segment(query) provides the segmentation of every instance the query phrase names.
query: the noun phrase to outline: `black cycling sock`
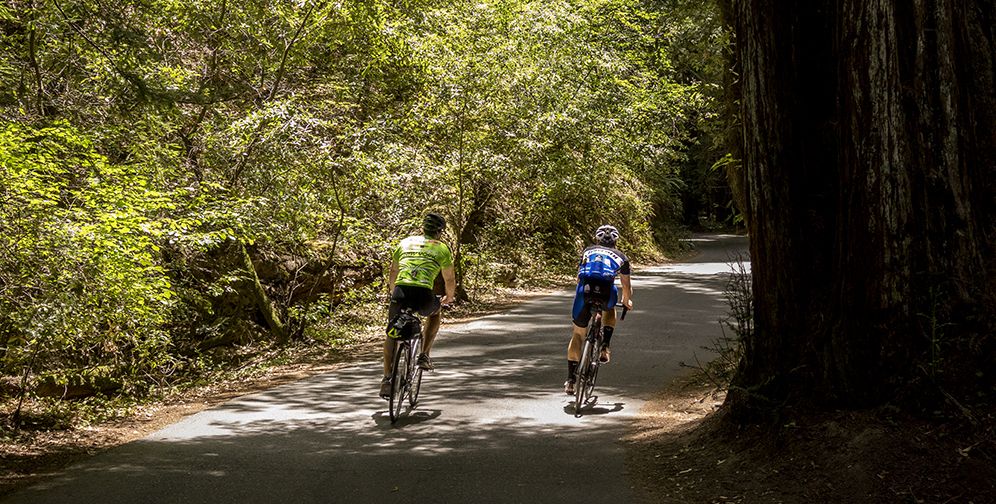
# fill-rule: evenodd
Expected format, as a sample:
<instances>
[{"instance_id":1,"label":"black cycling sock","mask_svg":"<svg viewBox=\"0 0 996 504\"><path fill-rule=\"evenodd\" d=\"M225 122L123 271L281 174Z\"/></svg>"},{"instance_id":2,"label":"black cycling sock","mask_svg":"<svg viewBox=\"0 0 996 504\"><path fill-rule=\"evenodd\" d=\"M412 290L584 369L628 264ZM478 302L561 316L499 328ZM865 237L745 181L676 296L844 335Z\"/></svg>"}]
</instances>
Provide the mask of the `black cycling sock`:
<instances>
[{"instance_id":1,"label":"black cycling sock","mask_svg":"<svg viewBox=\"0 0 996 504\"><path fill-rule=\"evenodd\" d=\"M610 326L604 326L603 329L603 346L608 347L610 343L611 338L614 331L614 328Z\"/></svg>"},{"instance_id":2,"label":"black cycling sock","mask_svg":"<svg viewBox=\"0 0 996 504\"><path fill-rule=\"evenodd\" d=\"M574 361L568 360L568 380L573 382L575 374L578 365L578 361Z\"/></svg>"}]
</instances>

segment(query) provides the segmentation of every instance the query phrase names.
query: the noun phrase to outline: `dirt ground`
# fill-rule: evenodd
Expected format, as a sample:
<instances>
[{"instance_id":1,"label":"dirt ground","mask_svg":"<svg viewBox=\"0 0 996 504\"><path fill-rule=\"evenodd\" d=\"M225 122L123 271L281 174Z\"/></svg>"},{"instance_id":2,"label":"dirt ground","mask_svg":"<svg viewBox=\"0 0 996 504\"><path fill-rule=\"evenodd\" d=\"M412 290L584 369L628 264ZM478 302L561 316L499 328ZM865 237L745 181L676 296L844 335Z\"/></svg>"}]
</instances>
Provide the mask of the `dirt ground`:
<instances>
[{"instance_id":1,"label":"dirt ground","mask_svg":"<svg viewBox=\"0 0 996 504\"><path fill-rule=\"evenodd\" d=\"M635 432L628 440L631 445L629 463L651 494L661 503L961 503L996 504L996 444L991 431L952 422L929 422L884 409L854 412L832 412L773 427L733 427L724 418L721 395L711 394L708 387L676 384L645 405Z\"/></svg>"}]
</instances>

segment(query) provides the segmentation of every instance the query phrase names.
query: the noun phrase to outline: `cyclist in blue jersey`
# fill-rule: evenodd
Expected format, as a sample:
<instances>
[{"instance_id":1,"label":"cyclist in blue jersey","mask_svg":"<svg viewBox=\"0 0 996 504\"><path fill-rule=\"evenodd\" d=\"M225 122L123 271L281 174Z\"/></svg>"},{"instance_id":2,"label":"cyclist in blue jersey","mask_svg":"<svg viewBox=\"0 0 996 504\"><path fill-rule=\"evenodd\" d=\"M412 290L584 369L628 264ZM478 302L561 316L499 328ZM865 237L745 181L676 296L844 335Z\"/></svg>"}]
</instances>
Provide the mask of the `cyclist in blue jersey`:
<instances>
[{"instance_id":1,"label":"cyclist in blue jersey","mask_svg":"<svg viewBox=\"0 0 996 504\"><path fill-rule=\"evenodd\" d=\"M605 309L602 314L603 336L603 347L599 357L600 362L608 363L612 356L609 347L616 320L615 306L621 294L621 304L628 309L632 309L632 286L630 276L630 264L627 256L614 247L620 236L618 230L610 225L603 225L597 229L594 235L596 244L589 246L583 251L578 270L578 283L572 311L573 323L572 337L568 347L568 378L564 386L565 394L574 395L574 385L575 373L580 357L582 344L591 315L591 306L587 301L594 298L602 302ZM614 283L616 275L620 278L622 288L620 293ZM584 292L587 285L588 293Z\"/></svg>"}]
</instances>

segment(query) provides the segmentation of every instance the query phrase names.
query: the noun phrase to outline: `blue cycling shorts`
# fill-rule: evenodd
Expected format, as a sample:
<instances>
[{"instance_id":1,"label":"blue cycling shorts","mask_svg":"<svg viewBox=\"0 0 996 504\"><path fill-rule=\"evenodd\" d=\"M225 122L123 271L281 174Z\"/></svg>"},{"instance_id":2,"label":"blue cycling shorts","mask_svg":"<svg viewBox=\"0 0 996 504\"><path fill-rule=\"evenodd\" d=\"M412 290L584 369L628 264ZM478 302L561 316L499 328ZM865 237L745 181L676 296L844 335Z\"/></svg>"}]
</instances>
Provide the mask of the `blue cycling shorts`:
<instances>
[{"instance_id":1,"label":"blue cycling shorts","mask_svg":"<svg viewBox=\"0 0 996 504\"><path fill-rule=\"evenodd\" d=\"M618 297L618 292L616 286L611 282L586 281L582 280L578 284L573 305L572 316L574 325L582 328L587 326L592 314L592 303L585 302L589 300L598 303L603 310L608 310L616 305ZM584 289L585 285L589 285L589 293L585 294Z\"/></svg>"}]
</instances>

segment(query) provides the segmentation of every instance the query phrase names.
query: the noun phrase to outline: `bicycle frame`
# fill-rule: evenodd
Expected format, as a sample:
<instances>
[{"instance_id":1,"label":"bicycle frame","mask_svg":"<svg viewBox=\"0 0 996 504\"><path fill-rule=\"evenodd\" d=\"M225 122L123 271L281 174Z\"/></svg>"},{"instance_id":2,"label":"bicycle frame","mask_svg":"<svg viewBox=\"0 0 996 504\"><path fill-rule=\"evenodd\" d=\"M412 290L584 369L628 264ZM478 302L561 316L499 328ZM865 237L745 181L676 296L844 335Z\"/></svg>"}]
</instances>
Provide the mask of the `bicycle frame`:
<instances>
[{"instance_id":1,"label":"bicycle frame","mask_svg":"<svg viewBox=\"0 0 996 504\"><path fill-rule=\"evenodd\" d=\"M412 339L395 341L394 354L391 376L391 396L389 400L389 413L392 423L396 422L403 412L405 399L407 398L409 411L416 406L422 377L422 371L417 364L417 357L421 350L424 335L420 333Z\"/></svg>"},{"instance_id":2,"label":"bicycle frame","mask_svg":"<svg viewBox=\"0 0 996 504\"><path fill-rule=\"evenodd\" d=\"M423 371L417 364L417 359L420 354L424 343L424 332L420 332L417 336L406 340L395 340L393 363L391 370L391 396L389 400L389 414L392 423L396 422L403 412L407 412L416 407L418 400ZM417 316L419 315L410 308L401 308ZM449 308L449 304L439 306L440 310ZM408 401L408 408L404 409L404 404L406 397ZM441 296L436 295L437 300L441 299Z\"/></svg>"}]
</instances>

